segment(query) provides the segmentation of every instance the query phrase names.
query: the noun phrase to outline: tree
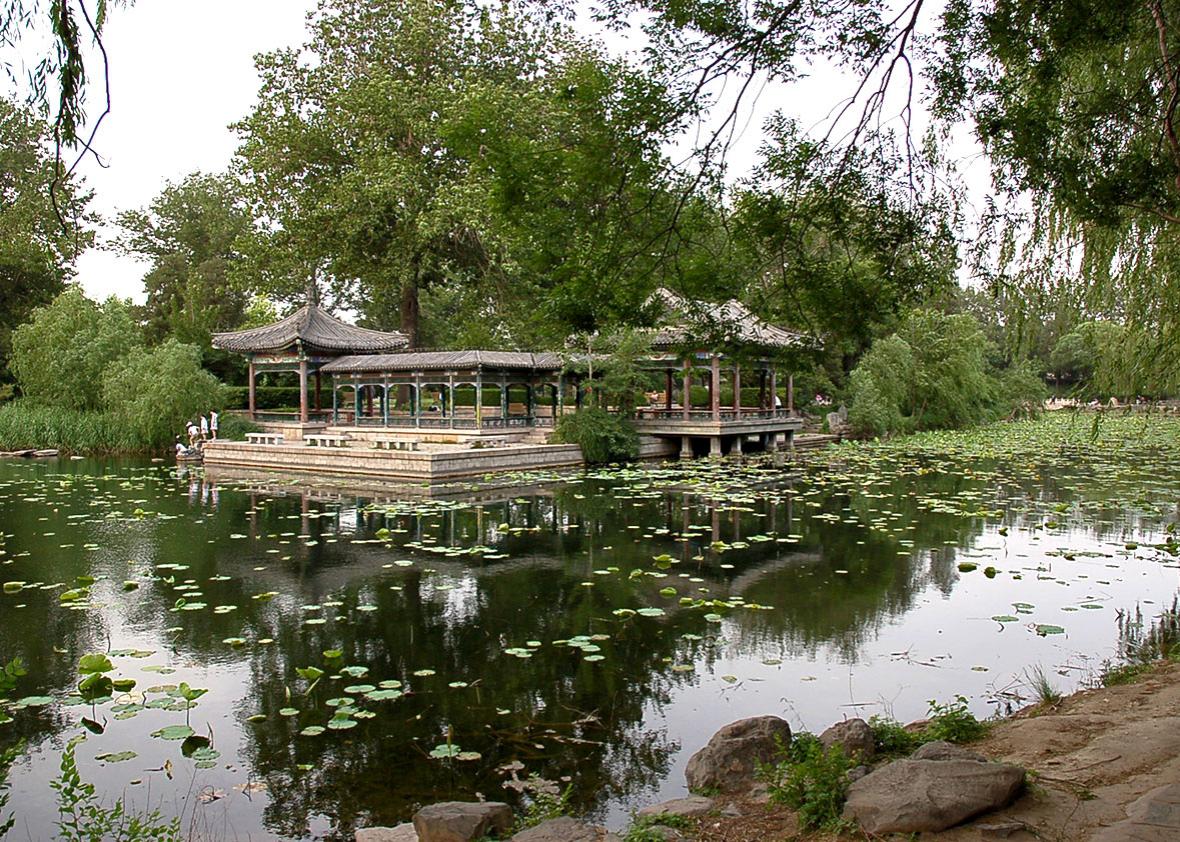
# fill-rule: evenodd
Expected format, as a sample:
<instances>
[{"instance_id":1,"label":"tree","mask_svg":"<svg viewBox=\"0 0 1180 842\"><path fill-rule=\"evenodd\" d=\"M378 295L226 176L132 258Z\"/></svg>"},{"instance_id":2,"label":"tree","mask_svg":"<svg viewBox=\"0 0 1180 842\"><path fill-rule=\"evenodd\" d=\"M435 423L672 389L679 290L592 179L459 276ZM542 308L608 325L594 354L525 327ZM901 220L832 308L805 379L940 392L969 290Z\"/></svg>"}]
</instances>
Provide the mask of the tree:
<instances>
[{"instance_id":1,"label":"tree","mask_svg":"<svg viewBox=\"0 0 1180 842\"><path fill-rule=\"evenodd\" d=\"M154 342L172 336L183 342L206 348L214 331L234 329L241 324L249 298L248 291L239 288L233 275L233 266L240 258L240 240L251 233L253 220L240 198L241 187L228 176L194 173L175 184L168 184L147 208L120 213L117 220L123 231L117 243L125 254L147 260L150 267L143 281L148 295L144 308L147 337Z\"/></svg>"},{"instance_id":2,"label":"tree","mask_svg":"<svg viewBox=\"0 0 1180 842\"><path fill-rule=\"evenodd\" d=\"M1180 99L1180 2L1085 0L1067 3L1043 3L1032 0L953 1L944 12L942 60L935 69L940 114L949 119L970 117L991 160L997 188L1007 194L1029 196L1030 214L994 214L992 236L981 256L990 261L998 250L1001 264L990 276L994 285L1011 285L1022 298L1062 284L1072 287L1089 317L1122 322L1141 335L1132 364L1140 381L1159 381L1180 364L1180 143L1175 118Z\"/></svg>"},{"instance_id":3,"label":"tree","mask_svg":"<svg viewBox=\"0 0 1180 842\"><path fill-rule=\"evenodd\" d=\"M733 225L753 282L746 296L761 303L771 317L823 337L826 346L843 354L846 374L877 335L895 325L899 314L952 285L957 262L952 199L930 189L921 203L899 188L896 173L903 162L880 145L848 156L829 145L808 140L793 122L779 114L767 124L768 136L755 175L743 184L736 197Z\"/></svg>"},{"instance_id":4,"label":"tree","mask_svg":"<svg viewBox=\"0 0 1180 842\"><path fill-rule=\"evenodd\" d=\"M119 417L135 430L141 442L154 446L167 445L178 431L183 430L186 422L212 410L220 410L225 404L225 388L213 375L201 368L201 349L170 338L163 343L152 348L136 347L109 368L102 380L102 401L105 408Z\"/></svg>"},{"instance_id":5,"label":"tree","mask_svg":"<svg viewBox=\"0 0 1180 842\"><path fill-rule=\"evenodd\" d=\"M964 427L986 419L996 399L995 382L987 369L987 343L975 319L965 314L949 315L933 310L916 310L904 320L895 334L874 344L853 371L850 380L851 407L849 421L855 431L877 435L904 430Z\"/></svg>"},{"instance_id":6,"label":"tree","mask_svg":"<svg viewBox=\"0 0 1180 842\"><path fill-rule=\"evenodd\" d=\"M14 331L11 367L25 399L38 404L81 410L101 409L103 377L112 366L132 349L142 344L139 328L132 317L129 305L113 297L99 305L85 297L78 287L70 286L47 306L34 311L31 320Z\"/></svg>"},{"instance_id":7,"label":"tree","mask_svg":"<svg viewBox=\"0 0 1180 842\"><path fill-rule=\"evenodd\" d=\"M482 10L460 0L329 0L311 22L311 39L302 51L284 50L259 58L262 88L255 111L240 123L239 165L257 217L273 222L250 257L250 268L273 294L294 296L312 275L327 281L337 300L353 307L374 327L398 326L420 345L422 296L445 287L438 305L455 307L530 345L548 325L547 339L563 334L569 322L591 329L595 318L634 316L653 284L653 264L680 244L664 213L678 199L661 184L661 144L677 127L659 83L635 68L612 61L543 14L528 13L520 2ZM528 321L506 315L514 306L529 313Z\"/></svg>"},{"instance_id":8,"label":"tree","mask_svg":"<svg viewBox=\"0 0 1180 842\"><path fill-rule=\"evenodd\" d=\"M60 292L72 273L73 262L78 253L93 241L92 216L85 211L91 195L72 179L63 181L58 188L58 200L71 226L64 230L58 221L49 197L48 186L55 177L55 163L47 151L49 128L31 112L0 98L0 290L0 379L7 379L12 330L27 320L34 309L47 304Z\"/></svg>"},{"instance_id":9,"label":"tree","mask_svg":"<svg viewBox=\"0 0 1180 842\"><path fill-rule=\"evenodd\" d=\"M8 48L20 55L19 44L31 40L37 47L36 61L21 61L18 66L28 74L30 107L52 112L51 131L55 161L54 176L47 184L47 195L63 230L71 229L68 189L63 191L83 157L87 154L103 120L111 108L111 97L108 58L103 41L103 30L111 10L134 0L11 0L0 13L0 48ZM86 101L95 62L101 62L102 112L91 123L87 118ZM62 160L62 151L80 147L81 151L68 167ZM11 74L14 63L5 62L6 69ZM55 94L57 103L50 103Z\"/></svg>"}]
</instances>

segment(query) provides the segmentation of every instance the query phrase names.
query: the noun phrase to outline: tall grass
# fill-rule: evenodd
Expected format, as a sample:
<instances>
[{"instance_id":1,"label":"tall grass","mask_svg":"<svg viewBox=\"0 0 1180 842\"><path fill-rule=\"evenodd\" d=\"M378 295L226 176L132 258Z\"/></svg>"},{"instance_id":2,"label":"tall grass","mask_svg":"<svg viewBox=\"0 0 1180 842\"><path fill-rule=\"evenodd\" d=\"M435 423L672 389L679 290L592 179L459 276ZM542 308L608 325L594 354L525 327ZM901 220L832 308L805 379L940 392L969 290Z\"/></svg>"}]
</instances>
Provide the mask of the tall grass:
<instances>
[{"instance_id":1,"label":"tall grass","mask_svg":"<svg viewBox=\"0 0 1180 842\"><path fill-rule=\"evenodd\" d=\"M121 417L118 413L85 411L40 406L21 400L0 404L0 452L30 449L57 449L65 453L98 455L140 453L171 448L171 440L152 441L134 424ZM242 416L226 414L221 417L220 437L229 440L243 440L246 433L259 430L257 425Z\"/></svg>"},{"instance_id":2,"label":"tall grass","mask_svg":"<svg viewBox=\"0 0 1180 842\"><path fill-rule=\"evenodd\" d=\"M114 414L73 410L51 407L41 407L18 400L0 405L0 450L9 451L34 448L41 449L56 449L68 453L104 454L142 452L151 449L151 443L141 439L137 430Z\"/></svg>"}]
</instances>

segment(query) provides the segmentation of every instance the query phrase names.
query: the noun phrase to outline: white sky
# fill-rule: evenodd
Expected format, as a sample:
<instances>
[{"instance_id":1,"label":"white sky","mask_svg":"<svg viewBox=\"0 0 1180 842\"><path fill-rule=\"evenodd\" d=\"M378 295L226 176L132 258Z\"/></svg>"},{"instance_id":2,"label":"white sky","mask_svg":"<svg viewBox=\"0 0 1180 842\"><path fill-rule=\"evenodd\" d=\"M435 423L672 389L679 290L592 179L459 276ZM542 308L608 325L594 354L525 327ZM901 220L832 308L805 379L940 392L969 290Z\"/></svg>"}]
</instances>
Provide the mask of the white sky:
<instances>
[{"instance_id":1,"label":"white sky","mask_svg":"<svg viewBox=\"0 0 1180 842\"><path fill-rule=\"evenodd\" d=\"M104 39L111 62L112 111L102 124L95 146L106 164L106 169L89 159L79 169L96 196L92 208L110 220L117 211L145 206L165 185L194 171L217 172L228 166L238 141L228 125L246 115L256 100L258 81L253 62L255 54L305 42L305 16L316 0L139 0L132 7L116 9L109 21ZM823 67L799 84L766 88L739 122L739 135L730 156L731 174L744 174L753 162L764 118L778 108L800 119L805 128L821 121L852 88L850 81ZM144 264L118 254L103 242L113 232L108 226L97 245L77 260L77 277L89 296L100 299L112 294L142 300ZM971 143L956 144L969 159L975 157ZM972 181L986 185L986 173L980 178L978 163ZM97 110L93 91L90 109Z\"/></svg>"}]
</instances>

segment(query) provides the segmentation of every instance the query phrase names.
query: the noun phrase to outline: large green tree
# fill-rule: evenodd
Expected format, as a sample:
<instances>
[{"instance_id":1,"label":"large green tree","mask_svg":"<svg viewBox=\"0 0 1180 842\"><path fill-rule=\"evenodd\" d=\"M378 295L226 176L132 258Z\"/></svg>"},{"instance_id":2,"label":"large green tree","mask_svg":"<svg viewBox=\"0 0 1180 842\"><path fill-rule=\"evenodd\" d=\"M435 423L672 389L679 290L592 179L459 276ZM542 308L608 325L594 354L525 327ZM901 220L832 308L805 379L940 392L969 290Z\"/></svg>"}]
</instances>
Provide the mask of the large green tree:
<instances>
[{"instance_id":1,"label":"large green tree","mask_svg":"<svg viewBox=\"0 0 1180 842\"><path fill-rule=\"evenodd\" d=\"M182 342L202 346L208 345L211 332L239 327L251 296L237 285L232 270L240 255L240 240L251 232L253 220L242 201L240 185L227 176L193 173L176 184L168 184L146 208L120 213L117 219L123 231L117 243L124 253L149 261L149 268L143 280L147 295L143 310L148 338L158 342L171 335Z\"/></svg>"},{"instance_id":2,"label":"large green tree","mask_svg":"<svg viewBox=\"0 0 1180 842\"><path fill-rule=\"evenodd\" d=\"M905 165L884 143L851 154L805 137L794 122L779 115L767 123L768 135L756 173L735 192L733 226L750 279L747 296L780 321L800 327L821 338L830 352L841 354L846 373L875 337L894 327L899 314L952 285L958 259L953 233L953 199L931 189L917 195L900 184L896 175Z\"/></svg>"},{"instance_id":3,"label":"large green tree","mask_svg":"<svg viewBox=\"0 0 1180 842\"><path fill-rule=\"evenodd\" d=\"M528 344L559 336L570 326L593 327L598 320L632 318L686 241L679 222L684 200L662 182L666 169L660 147L680 126L666 88L646 72L608 58L562 26L513 2L483 9L455 0L329 0L311 22L311 39L302 51L283 50L260 57L262 88L256 110L241 122L240 168L257 216L268 223L266 235L250 256L250 268L270 290L294 298L312 275L327 282L336 296L377 327L398 326L420 344L422 296L437 291L436 311L483 322L489 334Z\"/></svg>"},{"instance_id":4,"label":"large green tree","mask_svg":"<svg viewBox=\"0 0 1180 842\"><path fill-rule=\"evenodd\" d=\"M51 152L49 127L31 112L0 98L0 290L0 380L9 378L7 368L13 330L28 319L33 310L52 301L72 274L73 262L78 253L92 242L92 217L85 211L91 195L73 179L62 181L57 188L57 199L69 226L64 229L59 221L49 194L49 187L55 177L55 162Z\"/></svg>"}]
</instances>

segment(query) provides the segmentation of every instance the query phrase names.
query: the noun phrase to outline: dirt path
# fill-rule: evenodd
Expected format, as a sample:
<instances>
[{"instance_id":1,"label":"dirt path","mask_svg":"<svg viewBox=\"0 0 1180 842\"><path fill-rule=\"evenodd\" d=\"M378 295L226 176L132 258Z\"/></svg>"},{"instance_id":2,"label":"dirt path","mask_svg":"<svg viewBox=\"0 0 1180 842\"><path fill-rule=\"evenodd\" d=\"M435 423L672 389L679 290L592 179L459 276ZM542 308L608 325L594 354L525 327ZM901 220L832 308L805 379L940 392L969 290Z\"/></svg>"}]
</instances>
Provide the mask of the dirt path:
<instances>
[{"instance_id":1,"label":"dirt path","mask_svg":"<svg viewBox=\"0 0 1180 842\"><path fill-rule=\"evenodd\" d=\"M1163 664L1128 685L1077 692L1050 708L1031 708L995 725L986 738L970 747L994 760L1011 762L1029 769L1032 786L1010 807L941 833L922 834L921 839L957 842L1004 839L1055 842L1087 842L1103 829L1126 818L1126 807L1141 796L1165 784L1180 784L1180 664ZM741 818L703 820L699 838L711 842L762 842L835 839L831 834L799 835L791 812L746 804ZM1123 838L1130 842L1180 839L1180 831L1152 828L1143 835L1115 833L1110 838Z\"/></svg>"}]
</instances>

